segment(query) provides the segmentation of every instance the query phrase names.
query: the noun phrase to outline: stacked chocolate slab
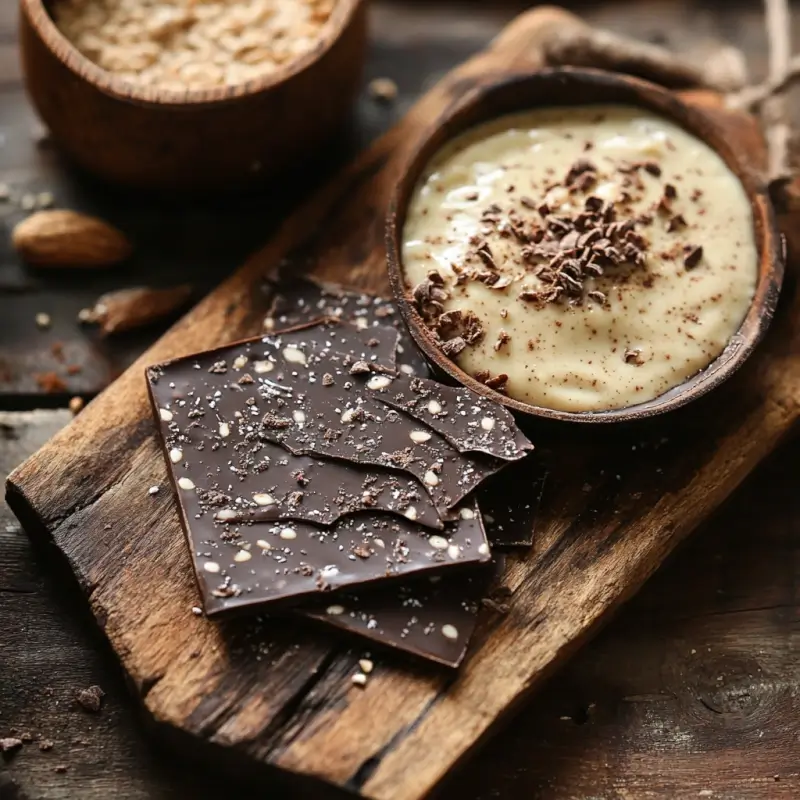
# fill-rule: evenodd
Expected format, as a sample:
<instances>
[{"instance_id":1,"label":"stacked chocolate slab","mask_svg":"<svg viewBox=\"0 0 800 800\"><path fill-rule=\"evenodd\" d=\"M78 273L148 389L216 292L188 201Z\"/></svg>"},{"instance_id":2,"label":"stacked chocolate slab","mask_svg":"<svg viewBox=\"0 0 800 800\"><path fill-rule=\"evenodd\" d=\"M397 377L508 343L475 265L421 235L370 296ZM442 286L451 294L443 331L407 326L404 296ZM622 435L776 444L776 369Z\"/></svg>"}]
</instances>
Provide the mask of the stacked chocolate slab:
<instances>
[{"instance_id":1,"label":"stacked chocolate slab","mask_svg":"<svg viewBox=\"0 0 800 800\"><path fill-rule=\"evenodd\" d=\"M453 389L399 370L397 360L398 331L389 325L358 326L329 319L148 368L150 393L207 615L251 609L271 612L278 608L302 606L304 614L443 663L456 665L463 656L474 623L477 604L492 574L492 555L474 490L512 461L520 462L532 447L504 408L463 389Z\"/></svg>"}]
</instances>

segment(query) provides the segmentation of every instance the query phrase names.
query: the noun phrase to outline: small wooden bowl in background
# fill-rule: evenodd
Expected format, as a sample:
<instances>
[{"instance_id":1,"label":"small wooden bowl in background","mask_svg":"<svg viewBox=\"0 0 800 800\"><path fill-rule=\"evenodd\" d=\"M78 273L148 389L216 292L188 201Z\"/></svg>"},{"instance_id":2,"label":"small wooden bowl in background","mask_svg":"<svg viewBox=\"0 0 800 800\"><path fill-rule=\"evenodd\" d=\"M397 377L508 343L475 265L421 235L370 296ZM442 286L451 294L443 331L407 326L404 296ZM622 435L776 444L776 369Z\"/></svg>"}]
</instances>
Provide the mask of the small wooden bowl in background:
<instances>
[{"instance_id":1,"label":"small wooden bowl in background","mask_svg":"<svg viewBox=\"0 0 800 800\"><path fill-rule=\"evenodd\" d=\"M367 0L339 0L314 49L273 73L237 86L179 92L132 86L84 57L58 30L43 0L20 0L20 37L25 81L32 101L58 144L78 165L103 178L126 185L149 189L184 189L242 185L274 175L314 152L341 125L357 92L365 58L367 37Z\"/></svg>"},{"instance_id":2,"label":"small wooden bowl in background","mask_svg":"<svg viewBox=\"0 0 800 800\"><path fill-rule=\"evenodd\" d=\"M387 220L387 248L389 275L394 297L413 338L437 372L526 416L585 423L625 422L646 418L683 406L722 383L747 359L768 327L775 310L784 273L783 241L763 181L754 175L746 152L740 152L711 117L679 100L674 94L656 85L627 76L590 69L546 69L531 75L482 86L446 114L410 156L391 204ZM417 310L410 289L405 282L402 260L402 238L408 204L419 179L428 163L446 142L474 126L509 113L550 106L576 106L600 103L632 105L648 109L678 124L714 149L742 183L751 203L759 261L759 273L755 293L748 312L739 329L722 352L708 367L657 398L624 408L601 411L569 412L531 405L491 390L466 373L442 353Z\"/></svg>"}]
</instances>

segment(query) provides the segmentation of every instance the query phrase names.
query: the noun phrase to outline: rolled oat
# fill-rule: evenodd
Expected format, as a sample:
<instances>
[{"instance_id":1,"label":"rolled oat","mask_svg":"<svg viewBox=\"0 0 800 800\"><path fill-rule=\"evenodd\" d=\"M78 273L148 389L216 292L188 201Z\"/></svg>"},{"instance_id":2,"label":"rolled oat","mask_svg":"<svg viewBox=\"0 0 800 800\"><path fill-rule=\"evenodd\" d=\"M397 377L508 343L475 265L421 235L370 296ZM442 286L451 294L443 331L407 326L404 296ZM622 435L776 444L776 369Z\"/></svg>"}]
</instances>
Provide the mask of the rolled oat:
<instances>
[{"instance_id":1,"label":"rolled oat","mask_svg":"<svg viewBox=\"0 0 800 800\"><path fill-rule=\"evenodd\" d=\"M269 74L311 50L329 19L337 0L58 0L53 7L54 21L65 37L85 56L102 68L138 86L152 86L179 91L237 85Z\"/></svg>"}]
</instances>

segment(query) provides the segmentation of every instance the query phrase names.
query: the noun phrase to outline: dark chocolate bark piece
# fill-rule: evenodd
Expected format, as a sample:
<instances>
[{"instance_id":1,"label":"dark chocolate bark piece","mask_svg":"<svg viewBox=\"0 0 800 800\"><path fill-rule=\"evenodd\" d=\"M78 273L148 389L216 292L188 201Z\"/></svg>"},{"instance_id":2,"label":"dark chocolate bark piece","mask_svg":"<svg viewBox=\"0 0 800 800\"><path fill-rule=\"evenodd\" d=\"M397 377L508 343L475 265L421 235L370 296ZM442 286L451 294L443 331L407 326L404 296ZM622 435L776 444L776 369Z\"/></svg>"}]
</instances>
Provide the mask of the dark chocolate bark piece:
<instances>
[{"instance_id":1,"label":"dark chocolate bark piece","mask_svg":"<svg viewBox=\"0 0 800 800\"><path fill-rule=\"evenodd\" d=\"M398 366L401 373L412 375L427 376L429 372L427 363L405 327L393 302L385 298L348 289L338 284L319 282L309 277L278 279L271 287L275 293L268 316L274 331L325 317L337 318L363 329L379 326L392 326L398 330Z\"/></svg>"},{"instance_id":2,"label":"dark chocolate bark piece","mask_svg":"<svg viewBox=\"0 0 800 800\"><path fill-rule=\"evenodd\" d=\"M505 548L530 547L534 541L536 525L548 472L532 457L509 466L496 479L488 481L479 491L477 495L488 537L492 547Z\"/></svg>"},{"instance_id":3,"label":"dark chocolate bark piece","mask_svg":"<svg viewBox=\"0 0 800 800\"><path fill-rule=\"evenodd\" d=\"M251 416L253 393L242 389L230 390L230 373L212 372L194 368L196 360L190 359L164 366L161 379L150 387L155 406L168 412L169 422L160 421L168 465L176 481L182 477L190 479L198 490L203 513L229 523L244 521L294 519L327 526L345 514L361 510L388 511L400 514L411 513L418 523L440 529L443 523L428 494L416 480L396 473L291 453L274 443L264 440ZM215 363L241 364L251 351L247 345L238 345L229 351L216 351L210 359ZM222 396L213 400L213 413L207 407L218 391ZM231 366L232 374L242 374Z\"/></svg>"},{"instance_id":4,"label":"dark chocolate bark piece","mask_svg":"<svg viewBox=\"0 0 800 800\"><path fill-rule=\"evenodd\" d=\"M414 417L443 436L461 452L482 452L503 460L519 460L533 449L533 445L517 426L513 416L505 407L466 388L449 386L428 379L397 376L366 384L368 389L377 395L385 403Z\"/></svg>"},{"instance_id":5,"label":"dark chocolate bark piece","mask_svg":"<svg viewBox=\"0 0 800 800\"><path fill-rule=\"evenodd\" d=\"M500 555L491 564L456 575L439 575L377 589L371 588L360 591L343 593L319 610L303 609L302 614L393 649L408 652L415 656L454 668L460 666L476 626L479 612L493 585L502 575L503 559Z\"/></svg>"},{"instance_id":6,"label":"dark chocolate bark piece","mask_svg":"<svg viewBox=\"0 0 800 800\"><path fill-rule=\"evenodd\" d=\"M489 560L490 552L480 517L470 506L441 532L433 532L404 518L386 514L359 513L347 516L328 528L321 528L304 522L288 521L238 524L220 523L204 512L199 493L179 479L176 489L205 611L210 616L237 610L258 609L273 604L292 605L320 593L367 584L379 584L399 578L479 564Z\"/></svg>"}]
</instances>

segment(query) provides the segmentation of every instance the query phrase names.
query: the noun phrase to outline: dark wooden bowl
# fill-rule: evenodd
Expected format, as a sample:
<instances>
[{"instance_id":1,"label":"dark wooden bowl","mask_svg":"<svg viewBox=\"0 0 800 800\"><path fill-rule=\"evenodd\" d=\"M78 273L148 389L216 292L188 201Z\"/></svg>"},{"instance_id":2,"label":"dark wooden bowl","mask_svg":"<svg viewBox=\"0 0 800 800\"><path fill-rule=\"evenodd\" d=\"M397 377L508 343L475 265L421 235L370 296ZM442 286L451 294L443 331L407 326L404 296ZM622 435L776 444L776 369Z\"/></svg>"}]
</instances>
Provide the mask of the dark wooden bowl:
<instances>
[{"instance_id":1,"label":"dark wooden bowl","mask_svg":"<svg viewBox=\"0 0 800 800\"><path fill-rule=\"evenodd\" d=\"M314 49L274 73L238 86L179 92L149 87L134 87L85 58L58 30L42 0L20 0L20 38L26 85L34 105L63 150L82 167L106 179L135 187L178 189L237 185L265 179L315 152L343 121L360 82L367 41L367 0L340 0Z\"/></svg>"},{"instance_id":2,"label":"dark wooden bowl","mask_svg":"<svg viewBox=\"0 0 800 800\"><path fill-rule=\"evenodd\" d=\"M624 422L650 417L682 406L722 383L746 360L767 328L774 313L784 273L783 241L765 187L748 162L748 153L739 148L709 116L679 100L674 94L653 84L626 76L597 70L564 68L548 70L479 87L445 114L409 158L392 200L387 221L388 270L393 293L410 333L436 371L504 405L518 414L555 420L586 423ZM718 152L743 185L751 203L759 258L759 274L754 297L745 319L722 353L705 369L657 398L624 408L603 411L567 412L527 404L491 390L464 372L441 352L416 308L405 280L401 255L402 236L408 203L418 180L429 161L448 140L478 124L506 114L538 107L593 104L612 103L638 106L656 112L694 134Z\"/></svg>"}]
</instances>

